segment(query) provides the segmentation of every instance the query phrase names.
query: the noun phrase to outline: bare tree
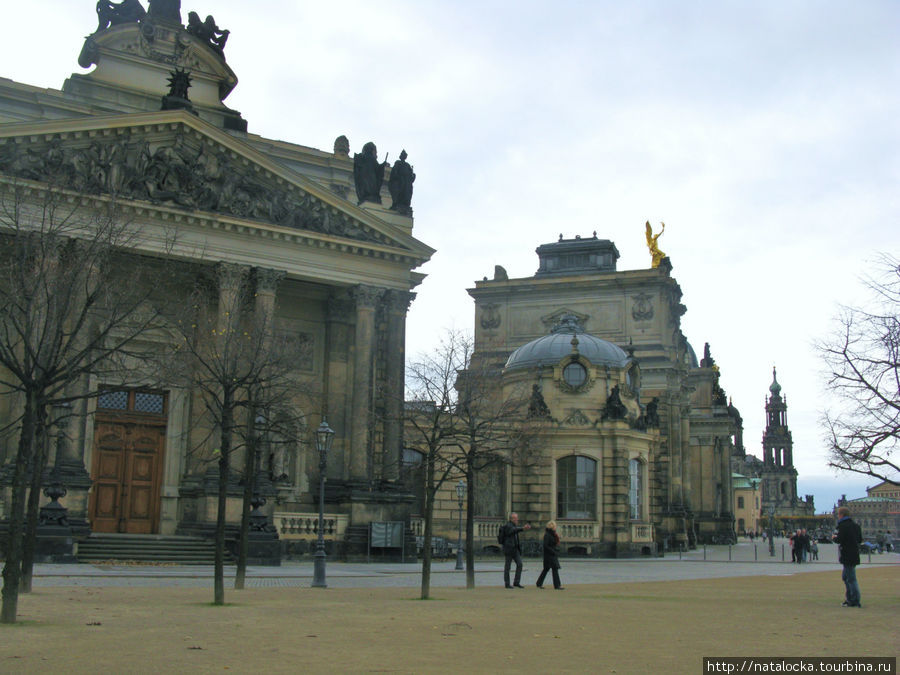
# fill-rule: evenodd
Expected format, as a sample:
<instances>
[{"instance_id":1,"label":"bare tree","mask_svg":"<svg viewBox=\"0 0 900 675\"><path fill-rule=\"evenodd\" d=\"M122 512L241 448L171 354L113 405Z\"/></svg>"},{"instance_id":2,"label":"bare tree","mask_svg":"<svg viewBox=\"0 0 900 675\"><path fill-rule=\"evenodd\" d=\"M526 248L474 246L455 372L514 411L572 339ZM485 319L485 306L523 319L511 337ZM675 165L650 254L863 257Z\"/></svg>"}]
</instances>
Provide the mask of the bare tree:
<instances>
[{"instance_id":1,"label":"bare tree","mask_svg":"<svg viewBox=\"0 0 900 675\"><path fill-rule=\"evenodd\" d=\"M296 359L289 336L275 334L272 314L257 303L249 268L221 262L217 267L218 281L215 288L201 280L190 299L191 315L175 321L180 338L168 360L173 378L180 377L201 401L207 426L218 431L218 447L212 455L218 466L218 492L215 534L214 605L224 604L224 569L227 495L233 455L241 449L250 456L245 465L245 480L253 481L256 441L247 442L247 424L252 425L258 411L271 401L288 395L299 388L292 376ZM253 492L251 483L244 496L247 503Z\"/></svg>"},{"instance_id":2,"label":"bare tree","mask_svg":"<svg viewBox=\"0 0 900 675\"><path fill-rule=\"evenodd\" d=\"M407 401L405 405L405 446L418 450L424 457L424 522L423 555L420 599L430 598L430 586L434 508L435 497L443 484L458 470L452 460L453 449L451 445L457 432L456 415L457 394L454 387L458 369L461 365L458 341L455 334L450 333L432 353L421 355L407 365Z\"/></svg>"},{"instance_id":3,"label":"bare tree","mask_svg":"<svg viewBox=\"0 0 900 675\"><path fill-rule=\"evenodd\" d=\"M410 399L407 403L406 446L420 450L425 458L425 537L423 557L422 598L427 598L430 579L431 540L434 498L446 480L464 476L468 487L466 494L466 554L467 588L475 587L474 560L474 532L479 474L492 467L510 465L522 459L532 446L540 421L527 421L528 398L503 391L500 379L500 369L484 361L473 361L473 341L471 336L458 331L447 331L438 348L408 365L407 388Z\"/></svg>"},{"instance_id":4,"label":"bare tree","mask_svg":"<svg viewBox=\"0 0 900 675\"><path fill-rule=\"evenodd\" d=\"M81 387L88 374L122 375L127 361L135 356L137 339L156 326L160 316L152 300L158 285L149 282L148 261L132 253L139 245L138 234L111 199L87 203L85 197L63 189L11 182L0 184L0 394L17 398L19 432L11 483L12 491L0 623L15 623L24 552L33 543L42 473L45 465L49 407L54 403L91 395ZM30 527L25 537L26 504ZM30 576L30 556L26 562L26 576ZM31 485L30 504L25 499Z\"/></svg>"},{"instance_id":5,"label":"bare tree","mask_svg":"<svg viewBox=\"0 0 900 675\"><path fill-rule=\"evenodd\" d=\"M474 555L474 527L478 485L477 475L494 466L515 466L529 461L537 432L542 425L540 419L527 419L529 400L519 388L504 391L501 385L501 367L483 359L472 359L474 344L470 337L453 334L459 361L458 374L455 385L458 397L455 413L455 425L452 444L456 452L454 460L464 475L467 483L466 544L466 588L475 588Z\"/></svg>"},{"instance_id":6,"label":"bare tree","mask_svg":"<svg viewBox=\"0 0 900 675\"><path fill-rule=\"evenodd\" d=\"M895 455L900 437L900 316L900 261L892 255L884 254L877 261L878 275L864 281L870 292L870 303L864 307L843 307L836 320L837 328L829 340L817 346L827 366L827 386L837 399L839 408L823 412L822 419L830 452L829 465L842 470L871 476L895 484L900 484L900 468Z\"/></svg>"},{"instance_id":7,"label":"bare tree","mask_svg":"<svg viewBox=\"0 0 900 675\"><path fill-rule=\"evenodd\" d=\"M248 400L246 422L241 429L244 452L242 513L238 536L238 545L234 589L244 590L251 532L250 517L254 498L258 498L262 480L278 482L284 477L284 460L276 461L277 457L284 457L287 447L299 447L303 440L298 434L305 428L304 406L295 405L301 397L312 406L320 397L307 383L299 382L278 372L261 386L250 389ZM277 370L289 371L291 364L299 361L292 342L288 340L271 347L272 358L283 366ZM274 532L274 527L267 523L268 531Z\"/></svg>"}]
</instances>

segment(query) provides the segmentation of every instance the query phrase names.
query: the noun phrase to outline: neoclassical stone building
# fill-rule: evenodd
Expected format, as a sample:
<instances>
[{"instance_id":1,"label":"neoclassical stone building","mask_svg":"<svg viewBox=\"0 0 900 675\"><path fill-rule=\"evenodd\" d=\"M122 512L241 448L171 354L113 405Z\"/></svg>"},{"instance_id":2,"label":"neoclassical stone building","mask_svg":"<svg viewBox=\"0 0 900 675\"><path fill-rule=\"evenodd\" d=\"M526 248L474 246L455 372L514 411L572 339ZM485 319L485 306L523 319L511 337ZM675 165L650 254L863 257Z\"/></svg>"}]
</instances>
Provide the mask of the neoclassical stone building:
<instances>
[{"instance_id":1,"label":"neoclassical stone building","mask_svg":"<svg viewBox=\"0 0 900 675\"><path fill-rule=\"evenodd\" d=\"M620 271L615 267L619 254L614 242L591 237L564 239L538 247L539 270L531 277L510 279L501 267L468 290L475 302L475 348L471 362L477 372L493 372L505 391L533 390L530 414L544 418L534 443L542 460L520 468L512 461L493 482L495 499L482 498L476 533L481 545L490 545L494 526L511 510L536 525L554 518L560 527L565 551L590 555L621 556L648 554L699 542L730 540L734 532L732 476L729 461L739 427L719 383L719 370L708 350L699 364L679 325L685 309L668 257L654 268Z\"/></svg>"},{"instance_id":2,"label":"neoclassical stone building","mask_svg":"<svg viewBox=\"0 0 900 675\"><path fill-rule=\"evenodd\" d=\"M0 187L8 199L13 185L25 186L36 204L46 190L55 189L85 210L102 209L112 200L141 233L139 255L149 259L168 256L220 283L220 293L229 293L236 277L250 280L260 301L274 313L277 329L306 347L296 365L297 375L318 396L296 396L303 420L292 441L264 461L269 481L267 510L285 541L312 539L319 473L312 433L324 417L337 434L328 461L328 537L339 548L364 549L366 525L372 520L407 520L411 497L399 482L406 313L423 275L415 271L434 251L414 237L410 205L394 209L388 191L390 170L369 180L376 190L360 197L348 140L340 135L332 150L320 150L250 134L240 114L223 103L238 81L226 59L224 31L206 32L194 25L185 26L177 2L156 2L147 12L101 13L99 29L87 39L78 63L91 72L71 74L59 92L0 79ZM78 414L66 428L66 440L51 451L50 466L60 470L70 494L62 501L85 532L172 534L210 531L214 463L193 460L214 452L215 439L204 441L191 426L196 392L156 383L154 372L123 386L92 377L84 382L84 393L101 394L75 403ZM9 465L15 455L15 427L0 438L0 462ZM0 423L16 418L18 400L10 395L0 397ZM0 520L9 509L9 490L4 488L0 502ZM175 249L166 249L163 242L174 232ZM140 456L140 474L126 472ZM230 503L230 522L236 522L237 512Z\"/></svg>"}]
</instances>

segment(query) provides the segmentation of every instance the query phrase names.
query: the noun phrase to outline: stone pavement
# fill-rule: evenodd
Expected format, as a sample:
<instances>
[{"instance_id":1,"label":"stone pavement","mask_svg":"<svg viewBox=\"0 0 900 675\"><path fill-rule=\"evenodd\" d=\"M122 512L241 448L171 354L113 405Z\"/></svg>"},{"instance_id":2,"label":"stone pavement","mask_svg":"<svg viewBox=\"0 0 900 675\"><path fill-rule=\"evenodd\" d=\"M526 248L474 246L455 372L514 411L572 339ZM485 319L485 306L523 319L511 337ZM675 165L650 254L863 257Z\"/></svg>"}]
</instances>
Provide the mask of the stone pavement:
<instances>
[{"instance_id":1,"label":"stone pavement","mask_svg":"<svg viewBox=\"0 0 900 675\"><path fill-rule=\"evenodd\" d=\"M721 577L764 576L780 576L819 571L839 571L836 546L829 544L820 545L819 561L799 565L790 563L790 551L784 539L776 541L776 556L771 558L767 547L761 542L750 543L743 541L734 546L710 546L681 554L669 553L660 558L622 559L562 559L561 577L564 585L680 580ZM84 564L66 565L37 564L35 570L33 584L36 589L55 586L212 587L212 566ZM328 586L346 588L396 587L418 587L421 583L421 561L410 563L346 563L328 560L326 573ZM312 560L300 562L285 561L280 567L248 566L246 587L287 586L310 586L313 574ZM465 572L455 570L455 561L433 561L431 587L465 587ZM503 560L485 559L475 561L477 586L502 585ZM862 555L862 565L900 565L900 553ZM523 577L526 588L532 587L542 567L541 559L525 559ZM235 566L226 566L226 585L233 583ZM783 545L786 561L781 560Z\"/></svg>"}]
</instances>

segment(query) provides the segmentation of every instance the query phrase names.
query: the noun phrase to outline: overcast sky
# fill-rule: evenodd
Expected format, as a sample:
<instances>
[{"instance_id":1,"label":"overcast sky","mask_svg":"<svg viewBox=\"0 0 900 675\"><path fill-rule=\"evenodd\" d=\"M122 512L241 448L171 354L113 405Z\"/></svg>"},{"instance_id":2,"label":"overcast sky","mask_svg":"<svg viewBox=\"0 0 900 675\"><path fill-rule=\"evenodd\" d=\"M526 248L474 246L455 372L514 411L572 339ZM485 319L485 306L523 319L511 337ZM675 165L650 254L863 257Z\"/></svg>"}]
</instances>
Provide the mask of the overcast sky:
<instances>
[{"instance_id":1,"label":"overcast sky","mask_svg":"<svg viewBox=\"0 0 900 675\"><path fill-rule=\"evenodd\" d=\"M839 304L860 299L860 281L879 251L900 254L898 183L900 176L900 2L771 1L647 2L487 0L355 2L184 0L181 12L214 13L218 26L232 30L225 53L240 82L225 103L242 112L252 133L327 150L345 133L355 153L369 140L393 162L405 147L416 170L414 235L437 250L409 315L409 352L427 350L446 327L473 328L473 305L465 290L501 263L512 278L530 276L537 270L536 246L577 235L612 239L620 252L619 270L650 267L642 223L666 221L659 247L670 256L688 308L681 327L699 354L707 341L722 372L722 384L744 417L746 450L761 457L764 405L774 364L786 396L801 494L815 494L817 511L829 510L841 493L857 498L874 480L831 473L827 468L818 418L824 405L822 367L812 344L830 332ZM76 65L83 38L97 27L93 0L3 2L2 77L58 90Z\"/></svg>"}]
</instances>

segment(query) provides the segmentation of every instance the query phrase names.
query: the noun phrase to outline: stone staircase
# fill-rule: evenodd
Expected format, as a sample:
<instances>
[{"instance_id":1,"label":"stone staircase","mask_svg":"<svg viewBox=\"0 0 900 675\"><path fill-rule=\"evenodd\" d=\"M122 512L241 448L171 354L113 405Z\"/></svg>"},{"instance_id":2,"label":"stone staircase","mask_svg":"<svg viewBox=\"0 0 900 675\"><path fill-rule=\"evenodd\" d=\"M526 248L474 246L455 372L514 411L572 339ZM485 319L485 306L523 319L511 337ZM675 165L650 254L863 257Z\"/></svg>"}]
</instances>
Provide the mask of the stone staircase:
<instances>
[{"instance_id":1,"label":"stone staircase","mask_svg":"<svg viewBox=\"0 0 900 675\"><path fill-rule=\"evenodd\" d=\"M93 533L89 537L78 542L76 552L77 561L84 563L95 563L108 561L152 563L163 563L189 565L214 565L215 546L213 541L197 537L180 536L118 534L101 534ZM225 564L233 564L233 559L226 549L225 556Z\"/></svg>"}]
</instances>

